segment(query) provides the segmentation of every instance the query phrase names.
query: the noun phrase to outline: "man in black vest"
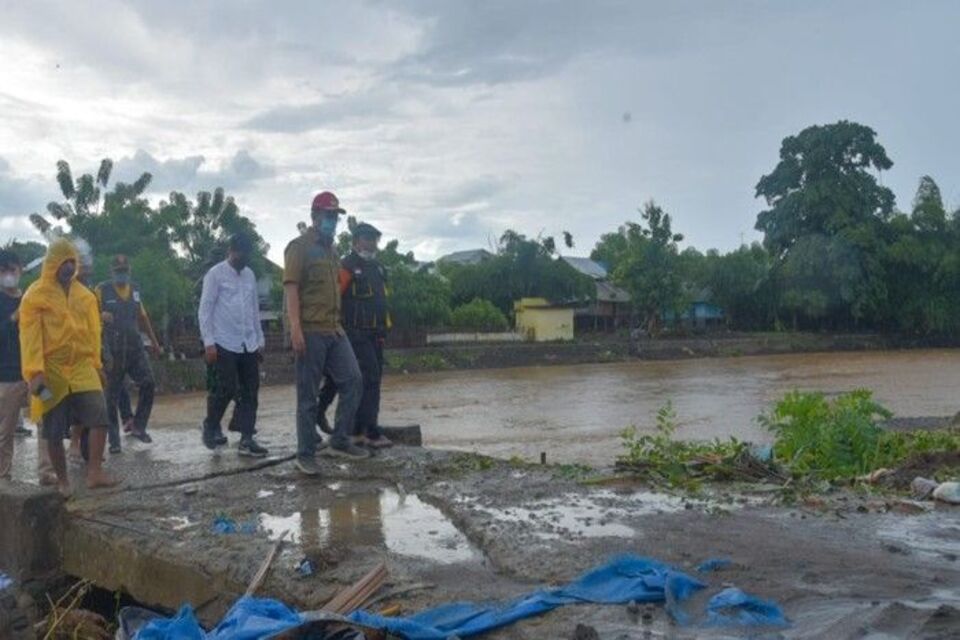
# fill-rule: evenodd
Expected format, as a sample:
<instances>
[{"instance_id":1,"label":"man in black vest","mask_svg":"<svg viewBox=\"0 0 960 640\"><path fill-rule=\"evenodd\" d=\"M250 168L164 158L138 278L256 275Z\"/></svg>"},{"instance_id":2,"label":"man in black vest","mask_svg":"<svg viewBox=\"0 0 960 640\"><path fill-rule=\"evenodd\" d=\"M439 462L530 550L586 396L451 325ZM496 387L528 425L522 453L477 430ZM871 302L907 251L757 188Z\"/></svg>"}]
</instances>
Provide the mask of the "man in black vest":
<instances>
[{"instance_id":1,"label":"man in black vest","mask_svg":"<svg viewBox=\"0 0 960 640\"><path fill-rule=\"evenodd\" d=\"M146 430L153 404L155 383L140 334L141 327L146 332L152 342L153 351L159 352L159 343L149 318L143 306L139 288L130 279L130 266L126 255L116 255L112 263L112 280L101 283L96 288L96 294L100 303L103 319L105 360L104 367L107 371L107 410L110 423L109 428L110 453L116 454L121 452L118 402L125 376L129 376L138 387L138 401L131 435L146 444L153 441Z\"/></svg>"},{"instance_id":2,"label":"man in black vest","mask_svg":"<svg viewBox=\"0 0 960 640\"><path fill-rule=\"evenodd\" d=\"M378 424L382 375L384 358L383 351L386 334L392 324L387 305L387 275L384 266L376 259L381 232L369 223L360 223L352 230L353 244L351 253L341 261L340 284L342 311L342 323L357 359L363 378L363 395L356 415L354 433L356 444L365 445L373 449L390 447L393 443L384 435ZM328 377L323 384L318 401L318 424L323 425L326 421L325 413L336 393L334 383Z\"/></svg>"}]
</instances>

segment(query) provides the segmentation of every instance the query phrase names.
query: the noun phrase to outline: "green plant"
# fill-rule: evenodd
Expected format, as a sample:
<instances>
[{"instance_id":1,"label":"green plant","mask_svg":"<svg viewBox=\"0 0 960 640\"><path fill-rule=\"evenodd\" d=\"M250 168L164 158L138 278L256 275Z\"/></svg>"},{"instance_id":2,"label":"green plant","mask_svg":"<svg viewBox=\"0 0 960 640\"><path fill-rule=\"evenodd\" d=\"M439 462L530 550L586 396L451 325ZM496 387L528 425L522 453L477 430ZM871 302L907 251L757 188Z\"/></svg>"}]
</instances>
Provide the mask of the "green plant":
<instances>
[{"instance_id":1,"label":"green plant","mask_svg":"<svg viewBox=\"0 0 960 640\"><path fill-rule=\"evenodd\" d=\"M476 298L470 302L454 309L451 315L451 327L460 330L496 332L506 331L509 325L507 318L497 307L487 300Z\"/></svg>"},{"instance_id":2,"label":"green plant","mask_svg":"<svg viewBox=\"0 0 960 640\"><path fill-rule=\"evenodd\" d=\"M860 475L879 467L891 458L884 434L877 421L891 417L891 413L872 399L872 393L864 389L858 389L829 401L822 393L791 392L776 404L772 414L760 416L759 421L776 436L773 450L775 459L787 465L795 475L812 475L829 480Z\"/></svg>"},{"instance_id":3,"label":"green plant","mask_svg":"<svg viewBox=\"0 0 960 640\"><path fill-rule=\"evenodd\" d=\"M733 438L727 441L715 440L711 442L683 441L673 439L677 426L677 415L670 401L657 411L655 434L641 434L634 426L627 429L621 434L625 453L618 458L618 467L628 470L649 480L690 489L696 489L700 478L708 478L720 480L743 479L756 479L773 475L772 471L757 465L749 455L748 445Z\"/></svg>"}]
</instances>

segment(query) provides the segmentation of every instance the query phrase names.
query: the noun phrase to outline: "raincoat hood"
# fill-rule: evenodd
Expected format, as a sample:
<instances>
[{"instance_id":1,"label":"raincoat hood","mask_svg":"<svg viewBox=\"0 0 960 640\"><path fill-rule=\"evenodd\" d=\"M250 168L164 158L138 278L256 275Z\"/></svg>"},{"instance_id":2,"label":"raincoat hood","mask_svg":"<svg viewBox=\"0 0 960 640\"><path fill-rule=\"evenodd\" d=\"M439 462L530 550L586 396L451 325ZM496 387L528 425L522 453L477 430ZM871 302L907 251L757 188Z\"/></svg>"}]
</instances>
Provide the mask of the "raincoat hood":
<instances>
[{"instance_id":1,"label":"raincoat hood","mask_svg":"<svg viewBox=\"0 0 960 640\"><path fill-rule=\"evenodd\" d=\"M79 253L71 242L62 238L54 241L50 244L43 262L41 272L41 280L49 284L57 284L57 273L60 267L68 260L73 260L77 262L77 268L79 272Z\"/></svg>"},{"instance_id":2,"label":"raincoat hood","mask_svg":"<svg viewBox=\"0 0 960 640\"><path fill-rule=\"evenodd\" d=\"M79 253L72 243L64 239L57 239L50 244L42 266L40 279L32 284L24 294L20 308L21 367L24 379L28 381L40 373L45 377L45 385L51 393L45 400L36 395L31 397L31 416L36 422L71 393L101 392L101 330L99 306L95 295L84 286L74 286L64 289L57 280L57 272L67 260L79 261Z\"/></svg>"}]
</instances>

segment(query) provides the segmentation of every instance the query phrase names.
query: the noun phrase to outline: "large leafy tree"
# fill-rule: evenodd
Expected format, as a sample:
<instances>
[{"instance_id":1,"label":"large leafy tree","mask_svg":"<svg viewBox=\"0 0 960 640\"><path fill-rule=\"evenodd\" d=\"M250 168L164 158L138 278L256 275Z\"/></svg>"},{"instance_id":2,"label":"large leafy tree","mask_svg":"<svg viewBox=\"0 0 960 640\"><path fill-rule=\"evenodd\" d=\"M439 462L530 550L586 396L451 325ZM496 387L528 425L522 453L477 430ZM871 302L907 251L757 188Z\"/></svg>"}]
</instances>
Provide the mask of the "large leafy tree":
<instances>
[{"instance_id":1,"label":"large leafy tree","mask_svg":"<svg viewBox=\"0 0 960 640\"><path fill-rule=\"evenodd\" d=\"M683 240L683 235L673 231L671 216L651 200L640 209L641 222L628 221L614 234L605 234L591 255L594 259L603 261L611 268L614 281L630 293L633 306L640 316L648 333L652 336L658 334L664 311L679 311L684 305L686 288L684 284L684 265L679 254L678 243Z\"/></svg>"},{"instance_id":2,"label":"large leafy tree","mask_svg":"<svg viewBox=\"0 0 960 640\"><path fill-rule=\"evenodd\" d=\"M170 241L178 247L186 260L188 275L195 280L199 279L211 265L224 258L230 235L243 232L253 240L255 248L250 267L259 275L266 271L266 256L269 246L258 232L254 223L241 214L238 206L232 197L226 196L222 188L217 188L212 192L200 191L195 202L188 199L182 192L172 192L167 200L160 202L157 215L163 226Z\"/></svg>"},{"instance_id":3,"label":"large leafy tree","mask_svg":"<svg viewBox=\"0 0 960 640\"><path fill-rule=\"evenodd\" d=\"M758 214L756 228L764 233L764 244L777 261L775 269L782 294L782 307L796 322L813 321L813 327L854 328L879 317L888 304L888 293L881 256L884 248L884 229L894 212L894 195L880 184L875 173L888 169L893 165L871 128L853 122L841 121L835 124L808 127L795 136L784 139L780 152L780 161L771 173L762 177L756 187L756 196L763 197L769 208Z\"/></svg>"},{"instance_id":4,"label":"large leafy tree","mask_svg":"<svg viewBox=\"0 0 960 640\"><path fill-rule=\"evenodd\" d=\"M762 177L756 186L756 197L763 197L769 207L757 216L756 228L763 232L765 245L776 256L781 257L802 237L813 234L831 236L849 228L889 219L894 207L894 193L881 185L871 171L889 170L893 164L871 128L850 121L841 121L835 124L808 127L795 136L786 137L782 143L779 162L771 173Z\"/></svg>"},{"instance_id":5,"label":"large leafy tree","mask_svg":"<svg viewBox=\"0 0 960 640\"><path fill-rule=\"evenodd\" d=\"M483 299L491 302L505 314L512 314L514 302L524 297L542 297L554 301L586 300L594 295L593 282L556 257L556 241L551 237L531 239L513 230L507 230L500 237L494 257L474 265L441 264L441 272L449 279L452 292L452 302L454 306L466 305L475 299Z\"/></svg>"}]
</instances>

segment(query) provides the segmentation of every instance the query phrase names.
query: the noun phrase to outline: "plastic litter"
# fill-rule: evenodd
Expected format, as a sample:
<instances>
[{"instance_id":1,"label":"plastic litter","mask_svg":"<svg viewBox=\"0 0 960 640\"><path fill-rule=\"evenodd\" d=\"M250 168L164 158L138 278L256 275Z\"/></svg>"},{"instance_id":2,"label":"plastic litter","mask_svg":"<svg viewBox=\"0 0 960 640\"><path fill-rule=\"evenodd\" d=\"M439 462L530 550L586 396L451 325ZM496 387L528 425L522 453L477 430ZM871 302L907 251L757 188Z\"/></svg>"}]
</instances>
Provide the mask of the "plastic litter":
<instances>
[{"instance_id":1,"label":"plastic litter","mask_svg":"<svg viewBox=\"0 0 960 640\"><path fill-rule=\"evenodd\" d=\"M699 565L698 565L696 569L698 573L707 573L725 569L733 564L731 560L726 558L714 558L705 561Z\"/></svg>"},{"instance_id":2,"label":"plastic litter","mask_svg":"<svg viewBox=\"0 0 960 640\"><path fill-rule=\"evenodd\" d=\"M960 482L944 482L939 485L932 493L934 499L951 504L960 504Z\"/></svg>"},{"instance_id":3,"label":"plastic litter","mask_svg":"<svg viewBox=\"0 0 960 640\"><path fill-rule=\"evenodd\" d=\"M209 632L204 632L191 606L185 604L173 618L155 618L146 622L132 638L136 640L266 640L282 634L284 638L306 638L328 640L366 640L366 635L363 629L342 616L322 611L316 612L299 613L279 601L244 596L237 600L217 626Z\"/></svg>"},{"instance_id":4,"label":"plastic litter","mask_svg":"<svg viewBox=\"0 0 960 640\"><path fill-rule=\"evenodd\" d=\"M0 573L0 591L5 590L13 585L13 580L7 575L3 573Z\"/></svg>"},{"instance_id":5,"label":"plastic litter","mask_svg":"<svg viewBox=\"0 0 960 640\"><path fill-rule=\"evenodd\" d=\"M138 632L151 621L158 619L163 618L162 614L152 610L134 606L127 606L121 608L118 614L118 627L116 635L116 640L133 640Z\"/></svg>"},{"instance_id":6,"label":"plastic litter","mask_svg":"<svg viewBox=\"0 0 960 640\"><path fill-rule=\"evenodd\" d=\"M363 611L356 612L348 618L367 626L384 629L409 640L445 640L451 636L468 637L511 624L519 620L541 614L564 605L582 603L613 604L625 604L632 601L657 603L666 601L667 595L680 602L706 585L668 565L650 559L634 556L621 556L585 574L570 584L556 589L537 591L505 603L484 605L466 602L446 604L406 618L388 618Z\"/></svg>"},{"instance_id":7,"label":"plastic litter","mask_svg":"<svg viewBox=\"0 0 960 640\"><path fill-rule=\"evenodd\" d=\"M239 533L248 535L256 533L258 526L254 523L238 523L234 520L225 516L217 516L214 521L212 528L214 533L223 534L235 534Z\"/></svg>"},{"instance_id":8,"label":"plastic litter","mask_svg":"<svg viewBox=\"0 0 960 640\"><path fill-rule=\"evenodd\" d=\"M705 626L725 627L736 626L764 626L787 627L789 623L780 607L772 602L763 600L748 594L737 588L727 588L711 598L707 605L707 619Z\"/></svg>"},{"instance_id":9,"label":"plastic litter","mask_svg":"<svg viewBox=\"0 0 960 640\"><path fill-rule=\"evenodd\" d=\"M764 445L752 445L749 449L750 455L760 462L770 462L773 457L773 446L769 443Z\"/></svg>"},{"instance_id":10,"label":"plastic litter","mask_svg":"<svg viewBox=\"0 0 960 640\"><path fill-rule=\"evenodd\" d=\"M314 575L316 570L313 562L307 558L305 558L300 561L296 567L296 571L300 576L304 577L308 577Z\"/></svg>"},{"instance_id":11,"label":"plastic litter","mask_svg":"<svg viewBox=\"0 0 960 640\"><path fill-rule=\"evenodd\" d=\"M363 628L384 630L408 640L446 640L454 636L464 638L505 626L522 619L545 613L561 606L582 603L610 604L645 603L667 603L668 611L682 624L689 624L689 618L676 606L707 585L666 564L651 559L629 555L615 558L560 588L536 591L501 604L482 604L463 602L445 604L406 618L387 617L364 611L357 611L345 618L324 612L299 613L276 600L242 597L234 604L220 623L210 632L203 631L191 606L185 604L174 617L149 620L136 634L135 640L266 640L284 632L284 638L329 637L317 633L318 626L322 631L324 622L346 622L354 627L350 635L343 636L344 640L364 640ZM761 600L730 587L713 597L698 624L717 626L788 626L789 622L775 603Z\"/></svg>"}]
</instances>

